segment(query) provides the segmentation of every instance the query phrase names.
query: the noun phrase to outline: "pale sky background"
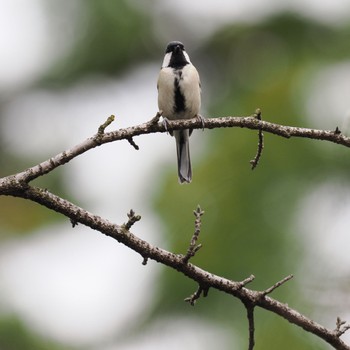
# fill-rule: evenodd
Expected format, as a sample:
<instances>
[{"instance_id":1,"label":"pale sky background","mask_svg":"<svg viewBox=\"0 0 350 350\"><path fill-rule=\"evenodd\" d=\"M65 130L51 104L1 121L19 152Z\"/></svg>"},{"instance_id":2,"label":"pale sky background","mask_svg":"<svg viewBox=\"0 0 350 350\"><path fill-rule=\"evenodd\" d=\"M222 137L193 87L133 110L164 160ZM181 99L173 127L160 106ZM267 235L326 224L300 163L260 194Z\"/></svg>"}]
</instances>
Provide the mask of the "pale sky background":
<instances>
[{"instance_id":1,"label":"pale sky background","mask_svg":"<svg viewBox=\"0 0 350 350\"><path fill-rule=\"evenodd\" d=\"M110 335L123 332L126 324L142 314L145 306L152 300L150 285L156 282L158 267L154 261L143 267L141 257L127 248L96 232L81 226L72 229L68 222L45 228L26 238L9 240L0 246L0 310L17 312L38 332L67 344L92 346ZM21 154L35 154L43 160L90 137L111 113L118 117L110 129L141 123L151 118L157 110L155 86L161 57L158 62L136 67L119 79L84 80L63 91L32 90L19 95L15 102L8 101L5 111L6 123L0 134L10 148ZM148 207L150 197L161 178L160 170L166 165L173 168L176 182L175 146L167 134L141 138L134 139L142 148L137 152L127 143L114 143L94 150L65 166L67 183L74 196L86 204L87 209L118 223L126 222L126 212L132 208L143 217L141 223L135 225L133 232L154 243L166 246L166 241L161 235L161 226ZM41 0L0 0L0 45L1 59L0 92L5 98L9 91L20 91L34 80L72 43L62 43L52 27ZM171 13L178 22L191 26L193 34L192 41L198 43L223 23L234 21L253 21L283 9L291 9L334 25L350 17L350 1L346 0L244 0L239 1L223 0L196 2L187 0L171 1L157 0L149 3L147 11L154 13L154 29L164 41L177 34L162 21L162 14ZM344 234L349 226L350 192L340 184L325 184L316 189L302 202L296 225L305 230L314 248L310 255L310 270L313 259L323 257L324 268L330 271L335 268L339 274L348 272L338 269L341 264L350 265L350 256L346 247ZM331 115L339 116L338 124L342 125L349 111L350 61L328 68L317 77L307 107L311 121L321 128L333 127L335 121L328 121ZM127 350L142 349L163 349L166 342L168 349L177 349L178 334L182 334L192 349L213 349L212 339L222 339L221 347L226 348L224 332L199 320L174 320L172 324L158 325L150 333L121 346L107 346L104 350ZM313 214L316 208L320 212L333 212L334 216L323 215L323 222ZM196 134L191 143L193 153L200 155ZM330 223L326 217L333 217L331 239L326 240ZM72 29L67 18L62 30L68 32ZM325 101L326 109L319 110L319 100ZM198 328L198 333L189 332L189 324ZM343 203L341 211L335 209L333 203ZM147 2L134 0L136 7ZM116 165L109 165L110 158L115 158ZM201 145L205 139L204 134L200 136ZM142 173L144 181L136 181ZM76 7L72 4L72 19ZM350 319L350 312L342 317ZM334 186L343 190L334 192ZM129 91L134 91L132 101ZM142 289L142 299L137 295ZM309 224L304 228L306 217Z\"/></svg>"}]
</instances>

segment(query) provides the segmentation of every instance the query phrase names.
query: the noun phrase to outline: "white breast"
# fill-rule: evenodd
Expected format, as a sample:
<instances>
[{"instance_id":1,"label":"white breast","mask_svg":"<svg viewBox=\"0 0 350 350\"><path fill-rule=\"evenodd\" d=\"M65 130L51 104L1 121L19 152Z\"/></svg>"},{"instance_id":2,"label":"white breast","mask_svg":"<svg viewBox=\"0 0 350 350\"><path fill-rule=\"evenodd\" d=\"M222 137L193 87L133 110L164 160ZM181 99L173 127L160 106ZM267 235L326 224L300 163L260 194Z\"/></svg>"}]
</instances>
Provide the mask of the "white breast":
<instances>
[{"instance_id":1,"label":"white breast","mask_svg":"<svg viewBox=\"0 0 350 350\"><path fill-rule=\"evenodd\" d=\"M167 67L161 69L158 80L158 109L163 111L163 116L169 119L190 119L196 116L199 112L201 103L200 90L200 81L198 73L195 67L191 64L188 64L182 68L181 78L179 84L180 90L185 99L185 111L177 113L174 112L175 98L175 76L173 68Z\"/></svg>"}]
</instances>

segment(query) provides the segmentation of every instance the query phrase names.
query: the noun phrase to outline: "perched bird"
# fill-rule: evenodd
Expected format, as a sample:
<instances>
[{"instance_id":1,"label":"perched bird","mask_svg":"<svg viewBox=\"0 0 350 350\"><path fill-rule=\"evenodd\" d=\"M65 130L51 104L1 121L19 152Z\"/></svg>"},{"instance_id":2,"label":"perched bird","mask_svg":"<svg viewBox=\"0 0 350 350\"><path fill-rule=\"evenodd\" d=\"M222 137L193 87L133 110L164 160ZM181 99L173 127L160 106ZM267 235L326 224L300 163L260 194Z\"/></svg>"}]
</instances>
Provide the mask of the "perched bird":
<instances>
[{"instance_id":1,"label":"perched bird","mask_svg":"<svg viewBox=\"0 0 350 350\"><path fill-rule=\"evenodd\" d=\"M199 75L196 69L192 64L183 44L178 41L172 41L167 45L164 58L160 72L157 85L158 91L158 106L165 121L169 120L190 119L196 117L201 118L199 113L201 102L201 92ZM185 182L190 183L192 179L192 175L189 146L189 138L191 131L187 129L174 131L171 135L175 136L177 152L178 173L179 183Z\"/></svg>"}]
</instances>

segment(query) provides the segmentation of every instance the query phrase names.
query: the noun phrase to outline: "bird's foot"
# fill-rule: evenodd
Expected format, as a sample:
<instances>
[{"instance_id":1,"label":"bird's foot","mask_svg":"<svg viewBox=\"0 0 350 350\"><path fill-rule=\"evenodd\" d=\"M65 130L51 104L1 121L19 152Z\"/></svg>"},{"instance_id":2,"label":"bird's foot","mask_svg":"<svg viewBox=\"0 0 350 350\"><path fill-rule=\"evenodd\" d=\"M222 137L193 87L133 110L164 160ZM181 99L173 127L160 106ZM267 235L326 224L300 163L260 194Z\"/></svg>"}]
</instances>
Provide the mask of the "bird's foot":
<instances>
[{"instance_id":1,"label":"bird's foot","mask_svg":"<svg viewBox=\"0 0 350 350\"><path fill-rule=\"evenodd\" d=\"M169 135L173 135L172 134L171 130L170 132L168 130L169 123L169 119L163 116L162 119L162 123L165 129L165 131L169 133L171 134Z\"/></svg>"},{"instance_id":2,"label":"bird's foot","mask_svg":"<svg viewBox=\"0 0 350 350\"><path fill-rule=\"evenodd\" d=\"M195 118L199 120L201 123L202 127L202 131L204 131L205 127L205 118L199 114L197 114Z\"/></svg>"}]
</instances>

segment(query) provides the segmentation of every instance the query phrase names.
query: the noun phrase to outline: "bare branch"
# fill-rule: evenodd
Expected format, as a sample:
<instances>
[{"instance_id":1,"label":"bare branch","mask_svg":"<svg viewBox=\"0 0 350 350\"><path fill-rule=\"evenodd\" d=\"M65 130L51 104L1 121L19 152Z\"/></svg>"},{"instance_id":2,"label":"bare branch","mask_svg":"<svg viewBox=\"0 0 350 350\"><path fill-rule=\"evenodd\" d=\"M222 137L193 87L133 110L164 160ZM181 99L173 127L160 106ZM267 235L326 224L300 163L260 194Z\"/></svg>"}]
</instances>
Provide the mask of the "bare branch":
<instances>
[{"instance_id":1,"label":"bare branch","mask_svg":"<svg viewBox=\"0 0 350 350\"><path fill-rule=\"evenodd\" d=\"M150 121L150 123L154 125L158 123L163 113L162 111L158 111L155 116L156 117L153 117Z\"/></svg>"},{"instance_id":2,"label":"bare branch","mask_svg":"<svg viewBox=\"0 0 350 350\"><path fill-rule=\"evenodd\" d=\"M198 299L202 292L205 296L209 288L214 288L231 295L239 299L244 303L251 303L254 305L276 313L290 322L301 327L305 330L316 335L330 344L336 349L341 350L350 350L350 347L342 341L334 330L330 330L322 326L284 304L267 296L261 297L262 292L250 290L242 286L242 282L236 282L219 276L206 271L197 266L190 263L184 264L182 255L175 254L158 247L156 247L134 235L124 227L112 223L77 206L72 203L53 194L46 190L30 186L25 183L14 182L10 195L31 200L64 215L74 222L82 224L113 238L137 252L145 259L149 258L177 270L186 276L195 281L201 286L192 298L193 303ZM253 278L244 280L248 282Z\"/></svg>"},{"instance_id":3,"label":"bare branch","mask_svg":"<svg viewBox=\"0 0 350 350\"><path fill-rule=\"evenodd\" d=\"M254 312L254 305L250 303L246 303L243 305L245 305L247 313L248 325L249 335L249 339L248 350L253 350L255 345L255 331Z\"/></svg>"},{"instance_id":4,"label":"bare branch","mask_svg":"<svg viewBox=\"0 0 350 350\"><path fill-rule=\"evenodd\" d=\"M127 128L109 132L98 133L74 147L59 154L43 162L13 176L10 181L21 182L29 182L67 163L74 158L100 145L120 140L129 140L137 136L154 133L186 129L203 129L228 128L237 127L268 132L285 138L298 137L327 141L345 146L350 148L350 138L340 133L338 128L332 131L312 129L280 125L257 119L255 116L239 117L206 118L204 125L201 119L196 117L190 120L184 120L168 121L166 128L163 123L158 123L161 113L159 111L156 116L146 123ZM7 186L5 182L9 180L4 178L0 180L0 194L4 194L3 188ZM103 132L107 120L105 124L101 125Z\"/></svg>"},{"instance_id":5,"label":"bare branch","mask_svg":"<svg viewBox=\"0 0 350 350\"><path fill-rule=\"evenodd\" d=\"M190 304L190 305L194 306L196 302L200 297L203 293L203 295L205 298L208 294L209 287L204 287L201 285L200 284L196 292L194 293L189 297L184 299L185 302L189 302Z\"/></svg>"},{"instance_id":6,"label":"bare branch","mask_svg":"<svg viewBox=\"0 0 350 350\"><path fill-rule=\"evenodd\" d=\"M136 222L141 220L141 216L139 215L135 215L135 213L133 209L131 209L129 213L127 215L129 219L128 222L123 224L122 227L126 229L126 230L130 230L130 229Z\"/></svg>"},{"instance_id":7,"label":"bare branch","mask_svg":"<svg viewBox=\"0 0 350 350\"><path fill-rule=\"evenodd\" d=\"M339 337L344 334L344 333L350 329L350 325L346 323L347 322L342 320L338 317L337 316L336 325L335 334Z\"/></svg>"},{"instance_id":8,"label":"bare branch","mask_svg":"<svg viewBox=\"0 0 350 350\"><path fill-rule=\"evenodd\" d=\"M73 228L78 225L78 223L72 219L70 219L71 225L72 223L72 228Z\"/></svg>"},{"instance_id":9,"label":"bare branch","mask_svg":"<svg viewBox=\"0 0 350 350\"><path fill-rule=\"evenodd\" d=\"M115 116L114 115L110 115L112 116L108 117L106 121L101 125L100 125L98 129L98 133L99 135L103 135L105 131L106 128L115 120Z\"/></svg>"},{"instance_id":10,"label":"bare branch","mask_svg":"<svg viewBox=\"0 0 350 350\"><path fill-rule=\"evenodd\" d=\"M132 137L127 139L128 141L131 145L132 146L137 150L139 150L139 146L135 143Z\"/></svg>"},{"instance_id":11,"label":"bare branch","mask_svg":"<svg viewBox=\"0 0 350 350\"><path fill-rule=\"evenodd\" d=\"M200 231L200 218L203 213L199 207L195 213L196 217L195 230L188 251L185 257L154 246L130 233L130 227L141 218L130 210L128 222L123 225L114 224L77 206L70 202L53 194L46 190L28 185L32 180L50 172L91 149L106 143L122 140L127 140L135 147L133 140L136 136L159 132L167 132L165 126L159 122L161 111L152 120L146 123L132 127L105 133L106 128L113 120L112 116L103 124L99 128L97 134L89 138L78 145L24 171L0 179L0 194L28 199L64 215L69 218L73 226L80 224L87 226L112 238L132 249L143 257L143 265L150 259L177 270L197 283L200 288L187 300L193 305L203 293L205 297L211 287L238 298L251 309L247 309L249 322L251 350L254 343L253 307L260 307L275 313L305 330L314 334L339 350L350 350L350 347L339 338L350 326L338 319L336 330L330 330L313 321L287 305L266 296L288 280L293 276L289 276L262 292L247 289L246 285L254 280L253 275L240 282L236 282L213 274L189 262L189 260L198 250L200 246L196 245ZM342 134L338 128L332 131L311 129L279 125L261 120L255 116L241 117L207 118L204 123L200 118L194 118L190 120L168 121L167 126L168 131L184 129L207 129L237 127L250 129L259 131L259 143L255 162L258 163L263 147L262 132L268 132L285 138L300 137L318 140L322 140L350 147L350 138Z\"/></svg>"},{"instance_id":12,"label":"bare branch","mask_svg":"<svg viewBox=\"0 0 350 350\"><path fill-rule=\"evenodd\" d=\"M252 282L255 278L255 277L256 276L252 275L242 281L238 283L240 284L241 288L245 287L246 285Z\"/></svg>"},{"instance_id":13,"label":"bare branch","mask_svg":"<svg viewBox=\"0 0 350 350\"><path fill-rule=\"evenodd\" d=\"M189 259L194 256L195 256L196 252L203 246L201 244L197 245L196 244L197 241L199 237L201 226L201 217L204 213L205 212L201 210L199 204L196 210L194 210L194 214L196 218L195 223L195 230L193 235L188 249L186 254L183 258L183 263L188 263Z\"/></svg>"},{"instance_id":14,"label":"bare branch","mask_svg":"<svg viewBox=\"0 0 350 350\"><path fill-rule=\"evenodd\" d=\"M258 164L261 157L264 146L264 138L263 133L261 129L259 129L258 136L258 147L256 155L254 159L250 161L251 166L252 165L251 169L254 170ZM254 115L257 119L261 121L261 110L259 109L257 109Z\"/></svg>"},{"instance_id":15,"label":"bare branch","mask_svg":"<svg viewBox=\"0 0 350 350\"><path fill-rule=\"evenodd\" d=\"M286 282L293 278L293 275L288 275L288 276L279 281L269 288L263 291L262 293L265 297L268 294L272 293L273 291L282 285Z\"/></svg>"}]
</instances>

